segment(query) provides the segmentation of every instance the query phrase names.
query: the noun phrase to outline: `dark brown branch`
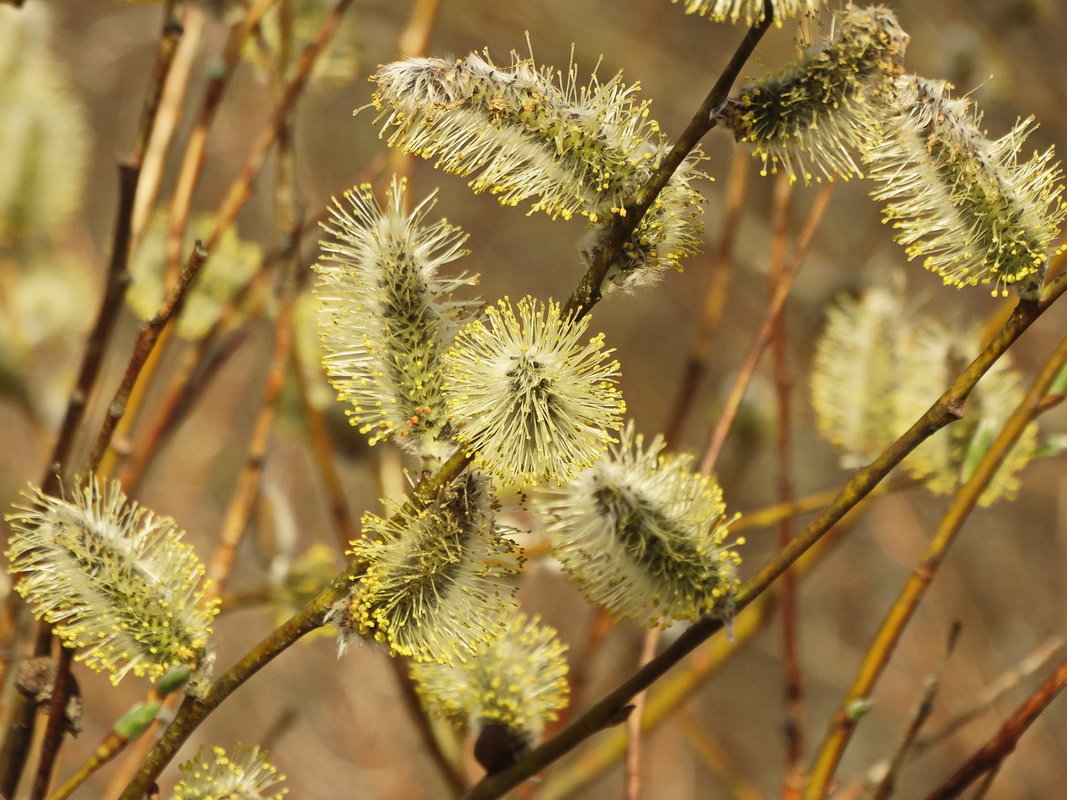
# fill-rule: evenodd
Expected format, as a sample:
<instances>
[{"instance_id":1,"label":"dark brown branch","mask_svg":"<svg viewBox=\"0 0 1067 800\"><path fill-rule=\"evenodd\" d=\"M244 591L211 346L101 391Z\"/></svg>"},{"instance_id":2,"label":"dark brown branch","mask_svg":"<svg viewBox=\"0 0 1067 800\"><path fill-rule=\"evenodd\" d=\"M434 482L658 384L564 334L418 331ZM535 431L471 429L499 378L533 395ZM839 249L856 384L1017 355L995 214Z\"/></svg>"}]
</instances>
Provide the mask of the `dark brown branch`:
<instances>
[{"instance_id":1,"label":"dark brown branch","mask_svg":"<svg viewBox=\"0 0 1067 800\"><path fill-rule=\"evenodd\" d=\"M634 202L626 206L625 213L613 216L610 226L589 268L565 306L564 314L573 314L576 319L584 317L601 298L602 283L609 268L619 258L625 244L671 177L701 140L717 123L714 113L727 99L731 88L738 75L773 20L773 16L768 10L763 20L750 28L722 73L681 135L642 188Z\"/></svg>"},{"instance_id":2,"label":"dark brown branch","mask_svg":"<svg viewBox=\"0 0 1067 800\"><path fill-rule=\"evenodd\" d=\"M156 314L142 326L120 384L108 407L105 419L90 455L87 470L95 471L111 441L115 428L125 413L128 401L139 376L167 324L179 313L189 290L208 254L197 240L176 284Z\"/></svg>"}]
</instances>

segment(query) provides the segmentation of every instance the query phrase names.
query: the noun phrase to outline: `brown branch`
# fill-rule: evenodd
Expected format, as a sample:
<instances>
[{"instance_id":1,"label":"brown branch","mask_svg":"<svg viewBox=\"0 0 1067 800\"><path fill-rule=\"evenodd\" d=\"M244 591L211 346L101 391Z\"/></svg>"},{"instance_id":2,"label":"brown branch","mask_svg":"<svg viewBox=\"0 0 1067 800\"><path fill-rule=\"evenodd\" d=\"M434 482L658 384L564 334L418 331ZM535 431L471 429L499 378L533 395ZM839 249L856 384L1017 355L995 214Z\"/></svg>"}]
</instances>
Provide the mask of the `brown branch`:
<instances>
[{"instance_id":1,"label":"brown branch","mask_svg":"<svg viewBox=\"0 0 1067 800\"><path fill-rule=\"evenodd\" d=\"M970 758L943 784L927 796L925 800L949 800L957 797L973 782L982 775L998 768L1003 761L1016 747L1021 736L1067 684L1067 659L1064 659L1042 684L1009 718L991 740Z\"/></svg>"},{"instance_id":2,"label":"brown branch","mask_svg":"<svg viewBox=\"0 0 1067 800\"><path fill-rule=\"evenodd\" d=\"M910 722L893 755L890 759L885 772L874 791L874 800L889 800L895 789L897 777L907 758L919 733L933 711L935 699L939 690L945 667L955 648L963 627L957 620L951 627L944 654L925 683L918 703L912 714Z\"/></svg>"},{"instance_id":3,"label":"brown branch","mask_svg":"<svg viewBox=\"0 0 1067 800\"><path fill-rule=\"evenodd\" d=\"M313 405L310 395L310 379L295 349L292 359L292 371L295 376L300 405L308 431L308 443L318 474L320 482L326 495L329 512L333 521L337 543L343 553L358 534L358 528L352 516L337 467L330 435L322 411Z\"/></svg>"},{"instance_id":4,"label":"brown branch","mask_svg":"<svg viewBox=\"0 0 1067 800\"><path fill-rule=\"evenodd\" d=\"M188 141L171 201L169 227L165 250L164 280L167 285L176 277L177 266L194 194L204 163L209 133L233 74L240 62L240 56L246 41L265 13L278 0L258 0L231 27L219 67L211 77L205 90L198 119ZM207 250L214 251L218 241L211 240L206 243Z\"/></svg>"},{"instance_id":5,"label":"brown branch","mask_svg":"<svg viewBox=\"0 0 1067 800\"><path fill-rule=\"evenodd\" d=\"M794 568L790 568L783 574L781 592L781 630L783 685L785 709L784 729L786 764L783 797L794 798L802 781L803 737L803 680L800 665L798 637L797 580ZM777 500L781 503L790 503L794 498L791 463L792 457L792 443L791 386L789 372L785 314L784 308L776 317L770 332L776 405ZM786 257L788 238L791 184L783 174L775 181L774 202L774 231L770 275L772 294L781 281L791 282ZM778 547L785 547L796 533L793 518L785 517L778 523Z\"/></svg>"},{"instance_id":6,"label":"brown branch","mask_svg":"<svg viewBox=\"0 0 1067 800\"><path fill-rule=\"evenodd\" d=\"M197 240L175 286L153 317L142 325L122 379L108 407L105 418L88 459L87 471L92 472L97 470L110 443L115 428L126 412L127 404L134 387L165 328L179 314L187 293L209 254Z\"/></svg>"},{"instance_id":7,"label":"brown branch","mask_svg":"<svg viewBox=\"0 0 1067 800\"><path fill-rule=\"evenodd\" d=\"M164 15L164 29L181 26L181 39L176 48L167 74L158 95L156 114L151 133L142 143L143 159L140 180L132 216L131 253L136 253L146 224L158 198L166 168L167 156L177 128L196 58L204 33L207 12L196 5L173 2L168 2ZM174 5L180 5L181 20L172 16Z\"/></svg>"},{"instance_id":8,"label":"brown branch","mask_svg":"<svg viewBox=\"0 0 1067 800\"><path fill-rule=\"evenodd\" d=\"M460 797L467 787L467 781L455 764L446 757L423 709L410 674L407 660L399 657L390 657L388 660L401 696L402 704L432 762L444 779L448 789L448 800Z\"/></svg>"},{"instance_id":9,"label":"brown branch","mask_svg":"<svg viewBox=\"0 0 1067 800\"><path fill-rule=\"evenodd\" d=\"M119 479L129 497L136 494L148 468L164 444L196 400L248 336L247 330L237 330L219 344L223 331L229 327L248 296L259 290L265 291L272 273L262 267L222 310L215 322L204 336L184 352L162 397L156 405L156 412L139 438L122 469Z\"/></svg>"},{"instance_id":10,"label":"brown branch","mask_svg":"<svg viewBox=\"0 0 1067 800\"><path fill-rule=\"evenodd\" d=\"M258 137L241 172L231 185L217 213L214 228L206 240L209 250L230 226L251 195L254 181L293 107L305 87L315 63L331 39L344 13L351 4L353 0L339 0L302 52L295 73L283 91L272 112L271 118Z\"/></svg>"},{"instance_id":11,"label":"brown branch","mask_svg":"<svg viewBox=\"0 0 1067 800\"><path fill-rule=\"evenodd\" d=\"M640 800L642 781L642 752L643 720L647 699L647 690L636 695L633 700L633 708L626 720L627 748L625 771L625 800ZM658 627L646 631L638 665L642 666L654 658L662 636L662 629Z\"/></svg>"},{"instance_id":12,"label":"brown branch","mask_svg":"<svg viewBox=\"0 0 1067 800\"><path fill-rule=\"evenodd\" d=\"M256 141L242 171L233 182L216 215L215 224L204 243L209 252L216 248L224 232L229 229L251 195L253 182L258 175L272 146L277 139L303 90L313 67L334 33L342 15L352 0L339 0L302 52L295 74L284 88L267 124ZM275 0L262 0L232 32L226 58L236 58L240 51L239 46L261 15ZM174 202L177 215L172 210L170 248L177 230L179 237L184 231L192 189L182 189L180 179ZM189 169L192 182L199 173L201 156L196 156L195 152L201 145L191 143L183 170ZM207 109L214 102L210 86L201 122L205 124L203 137L214 112ZM224 81L215 88L219 92L226 86ZM139 465L139 471L147 464L142 460ZM158 427L153 430L158 434L164 431Z\"/></svg>"},{"instance_id":13,"label":"brown branch","mask_svg":"<svg viewBox=\"0 0 1067 800\"><path fill-rule=\"evenodd\" d=\"M170 70L177 45L181 37L181 29L173 25L167 4L152 78L147 88L141 116L131 153L119 166L119 195L116 210L110 257L100 304L84 350L78 372L41 485L43 494L56 494L60 489L76 434L80 427L91 395L97 383L107 346L122 308L122 302L129 282L128 265L134 211L145 147L157 120L162 87ZM5 737L1 749L7 757L0 771L0 796L14 796L24 768L33 727L32 706L31 712L22 716L26 724L0 734ZM61 692L53 692L54 712L50 711L49 728L59 730L66 701ZM3 613L27 616L28 612L23 603L15 606L17 594L11 592ZM38 652L48 652L47 642L51 639L51 626L42 624L37 647ZM65 669L58 669L56 683L66 685ZM36 786L44 769L50 775L52 763L42 763ZM16 670L18 658L13 656L6 668ZM12 643L12 653L18 653L21 644L16 641ZM61 662L69 662L68 656L61 656Z\"/></svg>"},{"instance_id":14,"label":"brown branch","mask_svg":"<svg viewBox=\"0 0 1067 800\"><path fill-rule=\"evenodd\" d=\"M750 28L723 71L686 128L638 194L633 203L626 206L625 213L613 216L608 230L587 271L570 297L564 309L564 315L573 314L576 319L585 316L602 297L601 291L604 278L612 264L618 259L626 242L671 177L701 140L717 123L714 113L727 99L733 83L773 20L768 0L764 19Z\"/></svg>"},{"instance_id":15,"label":"brown branch","mask_svg":"<svg viewBox=\"0 0 1067 800\"><path fill-rule=\"evenodd\" d=\"M142 326L123 377L109 406L102 426L88 460L87 472L95 472L109 444L115 427L124 414L130 393L163 330L179 311L185 295L206 258L206 253L197 241L178 282L154 317ZM65 730L65 711L70 689L69 673L73 652L61 646L46 730L31 799L39 800L47 794L54 766Z\"/></svg>"},{"instance_id":16,"label":"brown branch","mask_svg":"<svg viewBox=\"0 0 1067 800\"><path fill-rule=\"evenodd\" d=\"M722 230L717 249L711 257L709 267L710 277L699 329L692 342L678 387L663 429L664 439L671 444L676 442L691 411L696 394L703 380L719 323L723 312L733 270L733 249L739 230L752 155L742 148L735 148L728 183L725 191Z\"/></svg>"},{"instance_id":17,"label":"brown branch","mask_svg":"<svg viewBox=\"0 0 1067 800\"><path fill-rule=\"evenodd\" d=\"M813 237L822 219L835 184L831 182L823 186L814 203L801 234L789 265L775 286L775 290L758 332L750 344L741 367L714 428L711 432L699 470L705 475L713 472L726 440L740 409L745 393L761 357L769 342L776 323L784 308L792 283L805 259Z\"/></svg>"}]
</instances>

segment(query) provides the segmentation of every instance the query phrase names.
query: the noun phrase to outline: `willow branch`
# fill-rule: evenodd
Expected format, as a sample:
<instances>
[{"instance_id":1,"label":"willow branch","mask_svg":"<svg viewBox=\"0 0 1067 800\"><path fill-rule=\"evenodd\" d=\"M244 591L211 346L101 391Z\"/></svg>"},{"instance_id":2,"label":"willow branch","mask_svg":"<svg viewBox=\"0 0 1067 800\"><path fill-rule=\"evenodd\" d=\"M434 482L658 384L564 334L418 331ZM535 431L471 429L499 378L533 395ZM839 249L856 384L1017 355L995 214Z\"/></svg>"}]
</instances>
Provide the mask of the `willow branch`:
<instances>
[{"instance_id":1,"label":"willow branch","mask_svg":"<svg viewBox=\"0 0 1067 800\"><path fill-rule=\"evenodd\" d=\"M958 797L974 781L984 774L997 769L1003 761L1016 747L1021 736L1067 684L1067 660L1063 660L1041 685L1012 715L989 742L969 759L943 784L927 796L926 800L948 800Z\"/></svg>"},{"instance_id":2,"label":"willow branch","mask_svg":"<svg viewBox=\"0 0 1067 800\"><path fill-rule=\"evenodd\" d=\"M890 800L895 790L898 776L920 732L934 710L934 703L940 688L943 675L949 659L954 651L962 630L962 624L957 620L951 627L945 652L925 683L906 730L888 763L885 771L874 791L873 800Z\"/></svg>"},{"instance_id":3,"label":"willow branch","mask_svg":"<svg viewBox=\"0 0 1067 800\"><path fill-rule=\"evenodd\" d=\"M142 325L121 382L108 407L104 422L95 442L88 461L87 471L96 471L110 443L115 428L126 412L127 404L134 387L165 328L177 315L192 284L209 254L197 240L176 284L163 304L153 317Z\"/></svg>"},{"instance_id":4,"label":"willow branch","mask_svg":"<svg viewBox=\"0 0 1067 800\"><path fill-rule=\"evenodd\" d=\"M1045 364L1020 405L1007 421L972 475L957 493L950 508L881 626L863 660L852 684L834 718L814 762L804 796L808 800L814 800L825 796L842 755L858 722L858 718L849 712L856 702L868 697L885 668L902 634L949 550L984 490L1017 440L1039 410L1041 401L1067 361L1067 336L1065 336ZM1021 301L1013 318L1018 318L1018 312L1026 303Z\"/></svg>"},{"instance_id":5,"label":"willow branch","mask_svg":"<svg viewBox=\"0 0 1067 800\"><path fill-rule=\"evenodd\" d=\"M266 12L278 0L258 0L231 27L220 65L215 70L205 90L198 119L186 147L170 207L164 273L167 283L174 278L196 186L202 172L210 129L216 117L227 88L240 60L240 56L246 40ZM215 250L215 242L208 242L207 250Z\"/></svg>"},{"instance_id":6,"label":"willow branch","mask_svg":"<svg viewBox=\"0 0 1067 800\"><path fill-rule=\"evenodd\" d=\"M786 755L785 785L787 794L802 782L803 736L803 681L799 652L799 620L797 594L797 576L793 567L783 575L781 590L781 622L782 676L785 714L783 723ZM792 388L789 373L785 310L784 305L781 312L775 315L771 328L772 366L776 400L777 499L784 504L794 500L792 473L792 423L791 406ZM783 174L775 181L774 204L774 239L770 285L772 290L781 282L791 282L786 257L790 212L791 184ZM778 546L783 547L796 535L793 517L787 517L778 522ZM830 196L824 193L816 202L816 207L826 206L818 200Z\"/></svg>"},{"instance_id":7,"label":"willow branch","mask_svg":"<svg viewBox=\"0 0 1067 800\"><path fill-rule=\"evenodd\" d=\"M750 28L724 70L679 138L639 192L634 202L626 206L624 213L613 216L610 228L587 271L565 306L564 315L573 314L576 319L585 316L601 298L601 287L608 270L619 257L626 242L671 177L701 140L717 123L714 113L727 99L734 82L760 40L773 21L773 14L766 13L763 20Z\"/></svg>"},{"instance_id":8,"label":"willow branch","mask_svg":"<svg viewBox=\"0 0 1067 800\"><path fill-rule=\"evenodd\" d=\"M813 546L852 508L868 495L889 472L926 439L961 416L963 403L979 380L989 369L1067 287L1067 280L1060 278L1040 302L1020 301L1003 327L984 350L957 378L941 397L903 434L871 464L857 471L835 498L800 534L771 558L737 593L734 606L739 612L766 591L778 577L804 553ZM484 778L468 795L468 800L486 800L497 797L550 764L596 733L618 722L621 713L634 695L651 685L700 644L722 628L724 623L718 618L706 617L692 625L658 656L612 691L558 734L544 742L507 769Z\"/></svg>"},{"instance_id":9,"label":"willow branch","mask_svg":"<svg viewBox=\"0 0 1067 800\"><path fill-rule=\"evenodd\" d=\"M814 203L801 234L789 265L778 280L760 328L750 344L741 367L709 438L700 466L701 474L710 474L715 468L757 365L770 340L775 327L782 313L794 280L805 259L812 240L825 212L834 186L832 182L823 186Z\"/></svg>"}]
</instances>

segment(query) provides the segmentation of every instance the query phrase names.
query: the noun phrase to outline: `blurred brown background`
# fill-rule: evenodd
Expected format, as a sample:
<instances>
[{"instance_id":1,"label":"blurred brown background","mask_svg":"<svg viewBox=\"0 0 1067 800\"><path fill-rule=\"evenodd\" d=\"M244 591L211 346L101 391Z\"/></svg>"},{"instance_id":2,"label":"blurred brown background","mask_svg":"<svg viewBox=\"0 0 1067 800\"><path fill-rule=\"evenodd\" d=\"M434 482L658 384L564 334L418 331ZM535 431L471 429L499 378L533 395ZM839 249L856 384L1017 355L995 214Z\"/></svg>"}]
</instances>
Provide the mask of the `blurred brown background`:
<instances>
[{"instance_id":1,"label":"blurred brown background","mask_svg":"<svg viewBox=\"0 0 1067 800\"><path fill-rule=\"evenodd\" d=\"M941 656L951 621L963 623L962 642L947 668L931 728L967 708L982 689L1065 628L1067 535L1061 499L1067 482L1060 457L1030 465L1017 500L976 512L908 631L838 772L851 781L895 747L926 677ZM382 651L358 647L339 660L330 636L297 645L232 698L196 735L197 743L259 742L270 731L272 760L287 776L293 798L413 798L446 796L400 704ZM687 16L664 0L443 0L428 52L458 55L487 46L498 62L530 40L538 62L566 66L571 52L583 73L600 61L602 77L621 69L653 99L653 113L668 134L684 127L744 31ZM1042 123L1029 147L1067 146L1067 12L1060 0L896 0L891 5L912 38L907 61L912 72L949 79L982 105L993 136L1031 113ZM0 26L28 14L46 31L91 130L86 195L60 240L94 282L102 275L114 212L116 162L131 146L161 22L157 5L29 0L21 10L0 7ZM808 753L817 745L871 637L948 503L917 489L877 500L800 591ZM738 794L696 753L684 729L670 723L651 736L646 753L646 798L777 797L784 770L779 633L773 627L745 646L689 705L757 795ZM258 409L272 332L269 320L253 323L251 334L154 464L139 497L149 507L175 517L204 555L220 523ZM788 322L794 392L796 493L833 489L846 476L814 429L807 384L813 342L826 304L841 290L856 290L906 262L860 182L839 186L790 300ZM367 74L394 55L413 3L359 0L342 30L345 47L358 58L359 73L345 80L316 80L300 102L295 124L298 183L309 215L353 184L382 153L369 112L351 116L370 96ZM574 252L581 224L555 222L470 195L464 181L415 163L412 178L417 195L441 187L437 211L470 233L467 269L481 273L481 296L568 296L581 271ZM663 425L704 303L709 260L699 255L657 287L604 301L593 316L622 361L624 395L640 429L652 434ZM699 451L766 304L771 182L752 174L730 296L709 370L680 444ZM276 427L264 484L273 509L257 547L247 543L231 589L252 592L263 585L269 540L293 536L298 554L314 541L334 543L324 498L311 465L297 403L289 397ZM719 475L731 511L756 510L775 501L774 400L768 369L760 369L720 464ZM270 89L251 67L241 66L214 129L194 212L215 209L270 110ZM1000 771L988 798L1067 797L1067 701L1059 700L1036 724ZM0 399L0 498L10 499L41 474L51 442L51 416L33 423L18 402ZM898 797L921 797L981 744L1041 678L1030 677L956 736L905 768ZM594 612L549 564L534 564L520 594L523 606L541 613L579 653ZM86 703L86 731L63 752L61 778L89 753L107 726L144 691L131 677L118 689L78 668ZM355 513L376 507L379 448L368 450L343 425L339 408L332 412L350 504ZM957 293L912 264L906 272L915 296L949 318L983 320L1001 304L981 289ZM641 647L642 632L620 624L593 665L587 700L599 696L632 669ZM255 606L222 617L216 638L218 665L224 669L270 628L270 618ZM703 143L714 184L707 185L706 240L717 243L732 145L727 133L714 130ZM268 163L252 201L239 218L241 233L269 252L282 242L271 216L272 165ZM1055 308L1015 348L1016 361L1031 375L1064 327L1065 309ZM793 25L769 33L743 74L754 78L791 57ZM197 102L223 37L224 21L212 18L189 93ZM69 373L81 350L72 335L33 363L41 375ZM749 531L742 570L748 575L773 551L774 530ZM137 322L126 313L108 361L107 394L124 360ZM576 795L593 800L623 796L618 766ZM41 407L62 407L64 383L32 382ZM794 231L799 229L817 189L795 191ZM1064 430L1061 410L1042 419L1045 435ZM82 796L104 796L108 770ZM306 241L305 261L314 261L314 233Z\"/></svg>"}]
</instances>

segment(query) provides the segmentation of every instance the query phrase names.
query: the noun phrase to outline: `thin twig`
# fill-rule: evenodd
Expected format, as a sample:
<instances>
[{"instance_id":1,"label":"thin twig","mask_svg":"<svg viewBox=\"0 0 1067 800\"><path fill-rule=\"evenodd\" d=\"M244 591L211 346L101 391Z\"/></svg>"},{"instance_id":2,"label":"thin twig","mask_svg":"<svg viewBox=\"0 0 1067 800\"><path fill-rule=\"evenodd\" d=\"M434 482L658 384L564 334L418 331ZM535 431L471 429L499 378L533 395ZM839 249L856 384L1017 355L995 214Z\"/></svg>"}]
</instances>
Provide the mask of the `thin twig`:
<instances>
[{"instance_id":1,"label":"thin twig","mask_svg":"<svg viewBox=\"0 0 1067 800\"><path fill-rule=\"evenodd\" d=\"M119 166L119 192L110 258L99 308L83 354L78 373L41 485L42 493L53 494L59 491L76 434L80 427L91 395L99 377L105 351L118 318L129 279L128 268L134 210L146 145L156 124L162 87L167 78L182 33L170 20L171 4L165 6L163 30L159 39L153 78L147 87L140 120L130 155ZM28 725L15 727L11 735L19 741L0 742L0 749L7 757L0 776L0 796L13 797L23 771L33 728L33 714L23 716ZM11 592L4 613L28 614L25 605L12 606L16 594ZM50 626L42 625L37 650L45 650L44 641L50 638ZM65 698L49 719L55 717L58 725L65 706ZM16 670L18 658L14 656L6 667ZM13 655L20 651L21 643L15 640L12 644ZM65 684L67 679L58 670L56 680ZM54 699L62 699L55 692Z\"/></svg>"},{"instance_id":2,"label":"thin twig","mask_svg":"<svg viewBox=\"0 0 1067 800\"><path fill-rule=\"evenodd\" d=\"M318 474L319 479L327 498L327 505L333 522L337 543L343 553L358 535L358 528L352 516L337 467L331 439L322 411L313 404L310 395L310 380L296 350L294 348L291 367L296 383L301 408L308 431L308 443Z\"/></svg>"},{"instance_id":3,"label":"thin twig","mask_svg":"<svg viewBox=\"0 0 1067 800\"><path fill-rule=\"evenodd\" d=\"M730 173L725 193L722 230L717 248L710 258L709 272L710 278L699 328L690 347L678 388L663 428L664 439L669 443L676 443L690 412L696 395L706 371L719 322L722 316L733 270L733 248L739 231L752 155L740 147L734 150Z\"/></svg>"},{"instance_id":4,"label":"thin twig","mask_svg":"<svg viewBox=\"0 0 1067 800\"><path fill-rule=\"evenodd\" d=\"M210 253L216 249L223 235L233 224L237 215L252 194L252 185L304 88L316 61L328 43L351 0L340 0L304 49L294 76L286 86L274 108L270 118L253 147L243 170L234 181L216 214L214 227L205 239L205 247ZM209 83L200 119L188 146L172 204L170 224L165 257L165 281L169 282L174 250L179 247L187 224L194 189L202 168L208 131L232 72L236 66L244 42L263 14L276 0L259 0L232 29L223 57L223 68ZM153 375L150 370L145 377L146 385ZM162 349L153 363L153 369L162 355Z\"/></svg>"},{"instance_id":5,"label":"thin twig","mask_svg":"<svg viewBox=\"0 0 1067 800\"><path fill-rule=\"evenodd\" d=\"M237 330L219 344L223 332L229 328L250 295L265 290L274 274L262 266L224 307L206 334L184 352L161 399L156 404L156 412L127 458L119 478L128 496L135 495L150 465L164 444L196 400L210 384L211 378L217 374L248 336L247 330ZM253 308L248 316L256 316Z\"/></svg>"},{"instance_id":6,"label":"thin twig","mask_svg":"<svg viewBox=\"0 0 1067 800\"><path fill-rule=\"evenodd\" d=\"M1011 448L1038 411L1041 400L1067 361L1067 336L1050 356L1019 406L1007 421L972 475L956 494L949 510L942 519L935 534L893 605L865 655L850 689L835 715L814 762L804 796L808 800L818 800L826 795L840 759L859 720L849 710L869 696L887 664L905 628L978 499ZM1008 326L1028 304L1021 300Z\"/></svg>"},{"instance_id":7,"label":"thin twig","mask_svg":"<svg viewBox=\"0 0 1067 800\"><path fill-rule=\"evenodd\" d=\"M63 646L59 646L55 662L56 666L56 677L52 687L47 721L40 743L40 754L30 796L31 800L42 800L47 794L51 784L52 774L68 725L66 713L73 686L73 679L71 672L74 650Z\"/></svg>"},{"instance_id":8,"label":"thin twig","mask_svg":"<svg viewBox=\"0 0 1067 800\"><path fill-rule=\"evenodd\" d=\"M1003 761L1016 747L1021 736L1067 684L1067 660L1066 658L1008 719L986 745L979 750L970 758L943 784L927 796L925 800L949 800L957 797L975 780L982 775L998 768Z\"/></svg>"},{"instance_id":9,"label":"thin twig","mask_svg":"<svg viewBox=\"0 0 1067 800\"><path fill-rule=\"evenodd\" d=\"M97 747L86 760L62 786L49 796L49 800L65 800L102 768L125 751L132 740L112 727L103 737ZM160 702L160 697L153 687L144 703Z\"/></svg>"},{"instance_id":10,"label":"thin twig","mask_svg":"<svg viewBox=\"0 0 1067 800\"><path fill-rule=\"evenodd\" d=\"M279 231L283 231L286 253L278 280L279 307L275 318L273 344L261 400L248 446L248 453L222 523L217 544L207 570L213 598L220 596L230 576L238 545L243 537L257 499L273 432L278 402L285 384L293 348L295 306L301 267L297 192L293 170L293 155L290 145L291 121L286 119L278 130L278 149L275 208ZM274 65L275 81L279 81L287 68L287 15L279 14L281 49Z\"/></svg>"},{"instance_id":11,"label":"thin twig","mask_svg":"<svg viewBox=\"0 0 1067 800\"><path fill-rule=\"evenodd\" d=\"M985 773L981 778L977 788L972 796L971 800L984 800L991 788L1004 762L1000 762Z\"/></svg>"},{"instance_id":12,"label":"thin twig","mask_svg":"<svg viewBox=\"0 0 1067 800\"><path fill-rule=\"evenodd\" d=\"M156 205L166 170L167 156L177 130L194 65L198 63L197 57L206 25L206 10L195 4L170 2L167 6L180 5L181 20L170 17L170 8L164 11L164 29L180 24L182 33L160 93L151 135L145 140L141 173L132 219L131 253L136 253L152 210Z\"/></svg>"},{"instance_id":13,"label":"thin twig","mask_svg":"<svg viewBox=\"0 0 1067 800\"><path fill-rule=\"evenodd\" d=\"M443 778L448 789L448 799L460 797L468 785L465 777L453 762L447 757L424 712L413 682L410 676L408 662L401 657L389 657L388 661L400 692L403 707L416 730L426 752Z\"/></svg>"},{"instance_id":14,"label":"thin twig","mask_svg":"<svg viewBox=\"0 0 1067 800\"><path fill-rule=\"evenodd\" d=\"M740 519L731 524L730 529L734 533L777 525L780 520L820 510L830 503L837 496L837 490L829 490L808 495L786 503L777 503L757 510L743 512ZM891 479L881 484L871 493L872 497L918 487L922 483L912 477Z\"/></svg>"},{"instance_id":15,"label":"thin twig","mask_svg":"<svg viewBox=\"0 0 1067 800\"><path fill-rule=\"evenodd\" d=\"M323 625L331 606L346 595L362 573L364 566L358 562L352 562L348 568L303 609L288 621L273 631L213 684L201 698L186 696L173 720L142 764L134 778L122 793L120 800L144 800L151 785L184 742L204 719L240 686L304 635Z\"/></svg>"},{"instance_id":16,"label":"thin twig","mask_svg":"<svg viewBox=\"0 0 1067 800\"><path fill-rule=\"evenodd\" d=\"M713 472L727 437L735 421L748 386L759 360L768 344L776 322L783 309L794 279L805 259L813 237L821 221L835 184L831 182L823 186L815 200L788 267L778 283L758 332L750 344L743 362L719 417L710 435L699 470L705 475Z\"/></svg>"},{"instance_id":17,"label":"thin twig","mask_svg":"<svg viewBox=\"0 0 1067 800\"><path fill-rule=\"evenodd\" d=\"M278 0L257 0L231 27L220 63L210 78L206 87L197 121L187 143L169 211L169 226L165 249L164 281L167 285L174 280L195 191L204 164L209 133L231 79L240 61L240 57L246 41L265 13ZM213 251L217 242L209 240L206 244L208 251Z\"/></svg>"},{"instance_id":18,"label":"thin twig","mask_svg":"<svg viewBox=\"0 0 1067 800\"><path fill-rule=\"evenodd\" d=\"M951 627L944 654L926 681L918 703L911 716L910 722L886 768L885 772L874 791L874 800L888 800L894 792L898 775L919 733L933 711L934 702L939 689L945 668L955 648L963 627L957 620Z\"/></svg>"},{"instance_id":19,"label":"thin twig","mask_svg":"<svg viewBox=\"0 0 1067 800\"><path fill-rule=\"evenodd\" d=\"M237 215L251 196L253 184L261 169L277 137L306 85L316 61L329 43L342 17L353 0L338 0L315 34L308 42L301 54L295 71L275 105L270 118L252 147L243 169L231 185L216 214L215 226L205 240L209 249L218 242L222 235L233 223Z\"/></svg>"},{"instance_id":20,"label":"thin twig","mask_svg":"<svg viewBox=\"0 0 1067 800\"><path fill-rule=\"evenodd\" d=\"M784 779L783 798L795 797L802 782L803 738L803 680L800 665L798 637L797 581L794 569L790 567L782 577L781 601L783 691L785 708L784 729L786 766ZM776 405L777 500L781 503L790 503L794 498L791 463L792 455L791 386L788 361L785 309L775 317L770 333ZM786 261L788 239L791 184L784 174L775 181L773 221L774 231L771 256L770 285L773 294L781 282L791 282ZM794 519L786 516L778 524L778 548L784 548L795 535Z\"/></svg>"},{"instance_id":21,"label":"thin twig","mask_svg":"<svg viewBox=\"0 0 1067 800\"><path fill-rule=\"evenodd\" d=\"M982 691L971 706L958 714L928 735L917 740L910 751L911 757L917 757L935 745L943 741L987 710L1008 692L1047 663L1064 645L1066 640L1060 635L1045 642L1019 664L1005 672Z\"/></svg>"},{"instance_id":22,"label":"thin twig","mask_svg":"<svg viewBox=\"0 0 1067 800\"><path fill-rule=\"evenodd\" d=\"M629 715L626 722L627 740L625 794L626 800L639 800L641 794L642 778L642 752L643 718L648 692L642 692L633 697L633 710ZM638 665L642 666L653 659L662 637L662 629L658 627L646 631Z\"/></svg>"},{"instance_id":23,"label":"thin twig","mask_svg":"<svg viewBox=\"0 0 1067 800\"><path fill-rule=\"evenodd\" d=\"M904 754L905 762L916 759L936 745L945 740L986 711L1007 693L1042 668L1064 645L1067 641L1060 635L1047 640L1019 663L1003 673L995 680L986 686L971 705L926 736L916 739ZM846 789L838 791L835 797L839 795L843 798L857 797L873 789L890 768L887 758L866 768L864 780L855 781Z\"/></svg>"},{"instance_id":24,"label":"thin twig","mask_svg":"<svg viewBox=\"0 0 1067 800\"><path fill-rule=\"evenodd\" d=\"M126 412L128 401L135 385L164 330L180 312L186 296L209 254L198 240L194 246L176 284L154 316L142 325L122 379L108 407L105 418L89 456L87 469L92 472L97 470L110 443L116 426Z\"/></svg>"},{"instance_id":25,"label":"thin twig","mask_svg":"<svg viewBox=\"0 0 1067 800\"><path fill-rule=\"evenodd\" d=\"M204 241L209 252L216 248L222 236L232 225L238 214L252 194L252 185L304 88L314 65L333 35L342 16L352 0L339 0L302 52L295 73L281 93L268 122L257 139L241 172L233 182L215 216L215 225ZM275 0L262 0L234 30L227 46L227 60L233 52L239 53L239 45L263 13ZM176 218L188 217L191 188L183 189L179 178L179 188L176 192L174 208L180 213L171 217L171 240L177 228ZM203 144L191 144L187 153L194 152L188 157L182 171L190 170L190 181L194 183L199 172L201 155L196 157L195 152ZM210 87L201 121L209 123L215 112L208 110L213 102ZM181 221L179 236L184 232L185 222ZM224 82L215 87L219 92L226 86ZM189 197L178 197L186 191L190 193ZM169 240L168 248L175 246ZM206 138L206 126L203 133Z\"/></svg>"}]
</instances>

